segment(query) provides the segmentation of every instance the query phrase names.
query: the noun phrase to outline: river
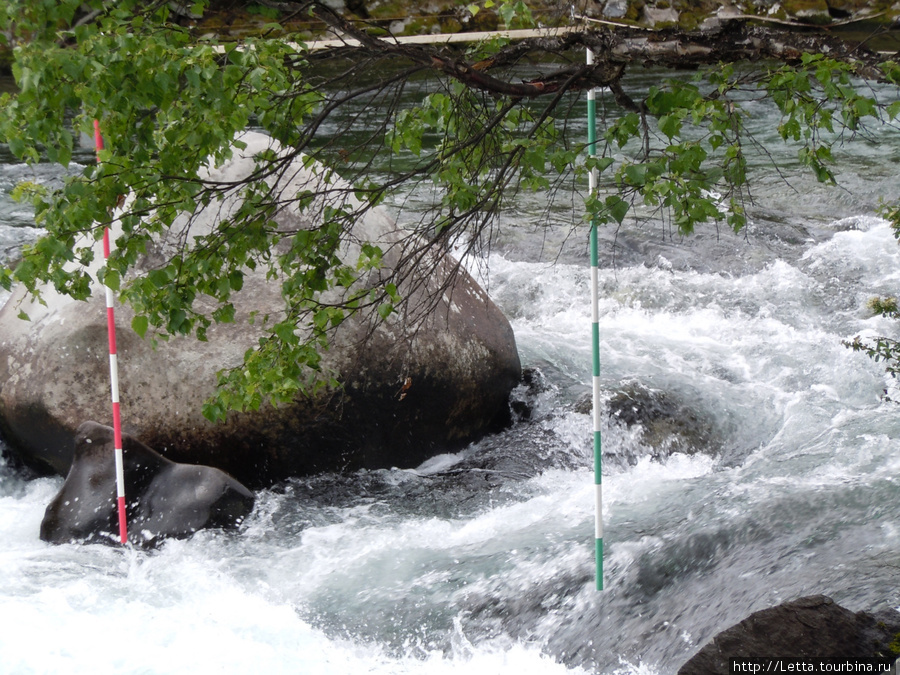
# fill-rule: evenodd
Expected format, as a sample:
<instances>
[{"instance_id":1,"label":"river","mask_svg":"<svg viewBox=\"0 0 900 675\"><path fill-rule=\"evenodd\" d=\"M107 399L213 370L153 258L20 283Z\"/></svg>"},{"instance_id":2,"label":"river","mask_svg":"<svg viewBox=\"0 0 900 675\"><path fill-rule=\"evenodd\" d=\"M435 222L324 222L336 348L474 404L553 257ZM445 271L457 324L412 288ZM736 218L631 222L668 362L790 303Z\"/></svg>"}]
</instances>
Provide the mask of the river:
<instances>
[{"instance_id":1,"label":"river","mask_svg":"<svg viewBox=\"0 0 900 675\"><path fill-rule=\"evenodd\" d=\"M875 216L879 196L897 199L900 132L896 127L838 148L840 188L824 186L800 174L794 150L774 143L773 112L760 104L749 123L789 180L785 182L758 159L751 224L739 235L707 228L684 240L659 223L632 224L601 234L600 321L604 398L628 388L659 392L678 405L709 440L699 453L658 452L616 416L604 415L605 591L594 590L591 423L581 404L590 389L590 314L585 232L571 232L572 208L547 209L547 195L521 196L501 220L503 232L487 255L470 265L513 324L524 366L534 371L535 384L514 394L533 409L529 418L456 454L438 457L419 467L299 478L259 492L256 510L237 533L203 532L148 553L96 545L49 546L37 538L43 511L63 480L22 475L0 458L0 670L4 673L158 673L211 672L438 674L443 673L665 675L673 672L714 634L759 609L806 594L824 593L853 610L898 607L897 570L900 565L900 413L898 388L880 366L840 345L855 334L896 333L892 322L870 316L864 305L871 295L896 293L900 277L900 250L887 224ZM0 252L8 256L35 234L28 211L7 196L18 180L57 180L53 166L25 167L0 152Z\"/></svg>"}]
</instances>

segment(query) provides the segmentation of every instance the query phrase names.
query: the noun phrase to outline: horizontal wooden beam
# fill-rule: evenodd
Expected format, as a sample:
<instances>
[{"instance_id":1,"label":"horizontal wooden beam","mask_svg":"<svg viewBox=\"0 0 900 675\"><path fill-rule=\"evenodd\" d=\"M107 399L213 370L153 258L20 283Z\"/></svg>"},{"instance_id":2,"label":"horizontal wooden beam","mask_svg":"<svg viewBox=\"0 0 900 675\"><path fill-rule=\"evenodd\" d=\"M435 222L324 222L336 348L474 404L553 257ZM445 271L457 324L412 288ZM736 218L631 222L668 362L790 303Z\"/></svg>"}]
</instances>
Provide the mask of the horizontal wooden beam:
<instances>
[{"instance_id":1,"label":"horizontal wooden beam","mask_svg":"<svg viewBox=\"0 0 900 675\"><path fill-rule=\"evenodd\" d=\"M381 37L385 42L396 44L447 44L477 42L497 38L505 38L513 41L533 38L550 37L560 37L573 32L584 30L584 26L510 30L433 34L390 37ZM319 51L347 47L358 47L362 46L358 39L347 37L311 41L305 45L308 51Z\"/></svg>"}]
</instances>

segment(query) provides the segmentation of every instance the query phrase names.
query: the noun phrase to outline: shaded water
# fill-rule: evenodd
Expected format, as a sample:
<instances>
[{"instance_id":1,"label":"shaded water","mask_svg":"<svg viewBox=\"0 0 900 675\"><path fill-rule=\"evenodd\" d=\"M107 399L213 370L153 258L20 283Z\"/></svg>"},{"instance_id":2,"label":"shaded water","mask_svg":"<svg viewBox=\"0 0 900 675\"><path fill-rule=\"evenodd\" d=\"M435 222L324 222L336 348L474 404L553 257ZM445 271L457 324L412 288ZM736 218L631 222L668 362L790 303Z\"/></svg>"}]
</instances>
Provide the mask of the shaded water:
<instances>
[{"instance_id":1,"label":"shaded water","mask_svg":"<svg viewBox=\"0 0 900 675\"><path fill-rule=\"evenodd\" d=\"M437 457L420 467L296 479L260 493L257 508L238 534L204 532L149 553L94 546L47 546L36 536L44 508L61 483L61 478L28 478L0 463L0 671L14 673L173 673L177 672L450 673L466 667L484 673L672 673L712 635L758 609L808 593L825 593L854 611L900 605L895 580L900 560L899 409L882 395L896 388L878 366L839 343L859 333L892 333L894 326L865 312L867 297L895 292L900 278L900 251L886 223L873 216L879 195L896 198L900 135L893 129L878 140L845 145L840 190L791 174L789 183L761 175L752 225L739 236L707 230L683 241L657 222L603 233L601 324L604 396L632 385L663 392L693 414L709 431L709 447L654 459L641 430L604 415L606 588L601 594L593 589L593 516L590 420L580 405L590 388L589 292L584 233L571 234L572 209L558 206L545 224L546 196L518 198L492 253L472 266L513 324L524 365L536 371L534 384L514 393L534 409L530 417L454 456ZM59 179L50 167L33 170L6 162L0 169L0 242L28 239L29 214L6 197L15 181ZM764 143L772 111L760 110L756 132ZM794 161L790 151L777 158L789 173Z\"/></svg>"}]
</instances>

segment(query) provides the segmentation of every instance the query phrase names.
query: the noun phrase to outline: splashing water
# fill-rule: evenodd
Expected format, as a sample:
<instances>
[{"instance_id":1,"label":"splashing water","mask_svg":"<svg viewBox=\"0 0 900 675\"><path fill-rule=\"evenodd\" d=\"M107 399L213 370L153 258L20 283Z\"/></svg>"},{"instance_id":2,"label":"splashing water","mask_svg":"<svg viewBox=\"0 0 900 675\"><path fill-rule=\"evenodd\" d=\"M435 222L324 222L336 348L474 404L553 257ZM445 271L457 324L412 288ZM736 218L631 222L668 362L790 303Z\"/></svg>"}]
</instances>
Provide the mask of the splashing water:
<instances>
[{"instance_id":1,"label":"splashing water","mask_svg":"<svg viewBox=\"0 0 900 675\"><path fill-rule=\"evenodd\" d=\"M473 268L513 323L523 362L535 379L515 393L525 412L512 428L422 467L297 478L259 493L257 508L238 533L204 532L149 553L98 546L47 546L37 536L44 509L63 479L33 478L0 461L0 671L12 673L144 673L219 672L440 674L467 668L479 673L660 675L673 672L714 634L762 607L807 594L824 592L853 610L899 605L894 572L900 561L900 501L895 477L900 469L900 415L883 393L894 388L879 366L841 346L841 339L893 332L892 323L865 313L868 296L894 294L900 275L900 252L886 223L872 216L876 196L896 177L867 173L900 146L892 136L879 149L854 155L840 194L770 182L759 189L762 216L739 237L705 232L681 242L662 232L639 227L606 234L601 282L602 379L608 414L604 415L606 591L594 592L591 426L583 404L590 389L590 323L585 242L570 238L546 263L547 232L518 227ZM663 419L662 432L703 427L702 443L654 446L647 421L629 425L614 400L622 392L650 392L653 401L673 401L677 419ZM0 203L0 234L18 242L21 217ZM517 220L545 210L539 196L518 204ZM2 182L24 168L5 164Z\"/></svg>"}]
</instances>

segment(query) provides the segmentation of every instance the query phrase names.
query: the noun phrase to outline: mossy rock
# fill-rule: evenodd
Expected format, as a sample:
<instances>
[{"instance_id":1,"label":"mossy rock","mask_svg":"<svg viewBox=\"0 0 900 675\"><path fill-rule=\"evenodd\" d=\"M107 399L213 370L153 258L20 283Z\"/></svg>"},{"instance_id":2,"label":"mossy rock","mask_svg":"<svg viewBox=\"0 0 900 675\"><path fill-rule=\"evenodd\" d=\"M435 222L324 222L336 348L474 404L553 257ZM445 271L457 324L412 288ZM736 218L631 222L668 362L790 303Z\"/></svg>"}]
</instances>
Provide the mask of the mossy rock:
<instances>
[{"instance_id":1,"label":"mossy rock","mask_svg":"<svg viewBox=\"0 0 900 675\"><path fill-rule=\"evenodd\" d=\"M782 3L786 11L791 14L796 14L804 12L828 12L828 5L826 0L786 0Z\"/></svg>"},{"instance_id":2,"label":"mossy rock","mask_svg":"<svg viewBox=\"0 0 900 675\"><path fill-rule=\"evenodd\" d=\"M454 34L460 32L462 29L462 24L457 18L453 16L443 17L442 16L440 25L442 33L449 33Z\"/></svg>"},{"instance_id":3,"label":"mossy rock","mask_svg":"<svg viewBox=\"0 0 900 675\"><path fill-rule=\"evenodd\" d=\"M482 10L463 22L465 30L472 31L497 31L500 25L500 20L498 15L493 10Z\"/></svg>"},{"instance_id":4,"label":"mossy rock","mask_svg":"<svg viewBox=\"0 0 900 675\"><path fill-rule=\"evenodd\" d=\"M896 633L891 642L887 646L887 648L891 654L891 655L895 657L900 656L900 633Z\"/></svg>"},{"instance_id":5,"label":"mossy rock","mask_svg":"<svg viewBox=\"0 0 900 675\"><path fill-rule=\"evenodd\" d=\"M783 21L787 20L789 18L787 13L784 9L782 5L779 4L776 9L776 11L770 14L767 14L769 17Z\"/></svg>"},{"instance_id":6,"label":"mossy rock","mask_svg":"<svg viewBox=\"0 0 900 675\"><path fill-rule=\"evenodd\" d=\"M785 0L783 6L787 14L805 22L816 23L827 23L831 21L831 17L826 0Z\"/></svg>"},{"instance_id":7,"label":"mossy rock","mask_svg":"<svg viewBox=\"0 0 900 675\"><path fill-rule=\"evenodd\" d=\"M380 20L395 20L407 16L411 13L409 3L402 0L394 0L392 1L382 2L374 6L370 6L368 9L371 19Z\"/></svg>"},{"instance_id":8,"label":"mossy rock","mask_svg":"<svg viewBox=\"0 0 900 675\"><path fill-rule=\"evenodd\" d=\"M634 2L629 3L628 9L624 17L627 21L636 22L640 20L645 3L641 0L637 0Z\"/></svg>"},{"instance_id":9,"label":"mossy rock","mask_svg":"<svg viewBox=\"0 0 900 675\"><path fill-rule=\"evenodd\" d=\"M424 35L432 33L434 27L440 28L439 20L434 17L417 17L406 24L401 34L404 35Z\"/></svg>"},{"instance_id":10,"label":"mossy rock","mask_svg":"<svg viewBox=\"0 0 900 675\"><path fill-rule=\"evenodd\" d=\"M682 11L679 16L678 23L679 28L686 31L692 31L697 29L702 22L702 18L697 15L696 13L688 11Z\"/></svg>"},{"instance_id":11,"label":"mossy rock","mask_svg":"<svg viewBox=\"0 0 900 675\"><path fill-rule=\"evenodd\" d=\"M696 2L692 0L673 0L670 5L681 12L686 12L694 14L698 16L700 21L707 16L716 12L723 3L712 0L700 0Z\"/></svg>"}]
</instances>

